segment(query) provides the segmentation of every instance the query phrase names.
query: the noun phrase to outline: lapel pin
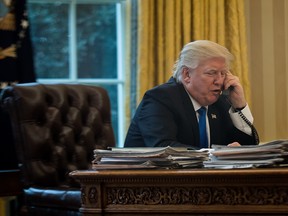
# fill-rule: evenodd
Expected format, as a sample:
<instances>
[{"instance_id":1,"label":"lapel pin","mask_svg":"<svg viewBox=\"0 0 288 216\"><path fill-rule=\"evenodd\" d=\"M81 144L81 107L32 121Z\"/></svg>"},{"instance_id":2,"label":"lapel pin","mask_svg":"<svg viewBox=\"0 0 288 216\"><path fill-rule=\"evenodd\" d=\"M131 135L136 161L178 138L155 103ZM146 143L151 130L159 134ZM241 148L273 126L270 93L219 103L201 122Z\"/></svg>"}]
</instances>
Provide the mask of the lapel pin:
<instances>
[{"instance_id":1,"label":"lapel pin","mask_svg":"<svg viewBox=\"0 0 288 216\"><path fill-rule=\"evenodd\" d=\"M217 118L216 114L211 114L212 119L217 119Z\"/></svg>"}]
</instances>

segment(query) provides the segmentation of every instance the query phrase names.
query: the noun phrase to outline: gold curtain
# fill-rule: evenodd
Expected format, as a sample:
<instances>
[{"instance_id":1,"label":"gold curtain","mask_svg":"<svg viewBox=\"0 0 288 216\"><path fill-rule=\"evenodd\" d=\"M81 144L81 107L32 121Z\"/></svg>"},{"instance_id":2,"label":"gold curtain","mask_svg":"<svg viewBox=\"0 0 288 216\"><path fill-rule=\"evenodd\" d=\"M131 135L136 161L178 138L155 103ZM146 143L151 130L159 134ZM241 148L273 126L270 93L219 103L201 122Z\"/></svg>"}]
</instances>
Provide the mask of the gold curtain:
<instances>
[{"instance_id":1,"label":"gold curtain","mask_svg":"<svg viewBox=\"0 0 288 216\"><path fill-rule=\"evenodd\" d=\"M172 73L173 66L183 45L191 41L201 39L206 39L214 41L227 47L235 57L232 67L232 72L240 77L240 79L245 89L245 93L248 101L250 104L250 92L248 74L246 36L244 10L244 4L243 0L138 0L138 28L137 83L137 101L140 101L145 91L168 80Z\"/></svg>"},{"instance_id":2,"label":"gold curtain","mask_svg":"<svg viewBox=\"0 0 288 216\"><path fill-rule=\"evenodd\" d=\"M125 131L130 123L131 110L130 109L130 102L131 96L130 92L131 88L130 84L131 80L131 66L130 62L132 61L131 56L131 43L129 43L131 40L131 22L132 4L131 0L126 0L126 22L125 20L126 26L126 39L125 37L126 45L125 43L126 50L125 48L126 53L125 58L126 56L125 63L125 76L126 78L125 83L126 81L125 90L126 94L125 95L125 108L126 106L125 113Z\"/></svg>"}]
</instances>

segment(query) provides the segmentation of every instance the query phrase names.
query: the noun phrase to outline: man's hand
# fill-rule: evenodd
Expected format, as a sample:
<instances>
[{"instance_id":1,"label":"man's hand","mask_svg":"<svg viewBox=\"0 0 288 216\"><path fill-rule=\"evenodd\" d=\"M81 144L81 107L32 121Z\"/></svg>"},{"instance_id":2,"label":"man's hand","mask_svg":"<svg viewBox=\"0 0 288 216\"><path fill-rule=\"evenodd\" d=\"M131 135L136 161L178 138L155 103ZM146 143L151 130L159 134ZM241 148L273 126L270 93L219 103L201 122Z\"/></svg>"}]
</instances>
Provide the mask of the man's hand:
<instances>
[{"instance_id":1,"label":"man's hand","mask_svg":"<svg viewBox=\"0 0 288 216\"><path fill-rule=\"evenodd\" d=\"M234 142L229 144L226 146L232 147L241 146L238 142Z\"/></svg>"},{"instance_id":2,"label":"man's hand","mask_svg":"<svg viewBox=\"0 0 288 216\"><path fill-rule=\"evenodd\" d=\"M247 104L247 102L244 95L244 91L239 79L237 76L235 76L229 71L226 75L224 82L224 90L228 89L229 87L229 99L233 108L242 108L246 106Z\"/></svg>"}]
</instances>

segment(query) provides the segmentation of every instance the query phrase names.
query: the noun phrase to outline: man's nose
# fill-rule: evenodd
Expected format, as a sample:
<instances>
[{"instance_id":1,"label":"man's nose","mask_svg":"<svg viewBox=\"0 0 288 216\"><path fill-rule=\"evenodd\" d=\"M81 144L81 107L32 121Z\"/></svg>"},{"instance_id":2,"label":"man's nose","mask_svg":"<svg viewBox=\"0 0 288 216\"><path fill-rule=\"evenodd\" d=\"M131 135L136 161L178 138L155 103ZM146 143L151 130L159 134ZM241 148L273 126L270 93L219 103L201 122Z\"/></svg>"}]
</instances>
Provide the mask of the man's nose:
<instances>
[{"instance_id":1,"label":"man's nose","mask_svg":"<svg viewBox=\"0 0 288 216\"><path fill-rule=\"evenodd\" d=\"M225 77L222 76L221 73L216 73L214 76L214 84L221 84L221 86L224 82Z\"/></svg>"}]
</instances>

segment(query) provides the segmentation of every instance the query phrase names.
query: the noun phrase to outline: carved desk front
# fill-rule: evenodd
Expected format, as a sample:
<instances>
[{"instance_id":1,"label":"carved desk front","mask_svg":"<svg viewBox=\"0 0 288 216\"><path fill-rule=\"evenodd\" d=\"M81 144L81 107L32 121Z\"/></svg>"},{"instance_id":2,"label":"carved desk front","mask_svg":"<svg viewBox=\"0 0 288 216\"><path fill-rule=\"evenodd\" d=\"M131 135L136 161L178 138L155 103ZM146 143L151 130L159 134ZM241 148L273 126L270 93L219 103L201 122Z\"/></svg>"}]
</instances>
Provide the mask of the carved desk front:
<instances>
[{"instance_id":1,"label":"carved desk front","mask_svg":"<svg viewBox=\"0 0 288 216\"><path fill-rule=\"evenodd\" d=\"M150 215L247 215L288 215L288 169L284 168L272 168L266 169L214 170L197 169L159 170L99 170L75 171L69 174L81 183L82 206L80 209L83 215Z\"/></svg>"}]
</instances>

